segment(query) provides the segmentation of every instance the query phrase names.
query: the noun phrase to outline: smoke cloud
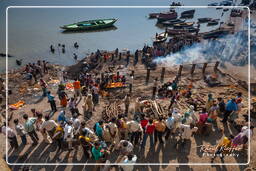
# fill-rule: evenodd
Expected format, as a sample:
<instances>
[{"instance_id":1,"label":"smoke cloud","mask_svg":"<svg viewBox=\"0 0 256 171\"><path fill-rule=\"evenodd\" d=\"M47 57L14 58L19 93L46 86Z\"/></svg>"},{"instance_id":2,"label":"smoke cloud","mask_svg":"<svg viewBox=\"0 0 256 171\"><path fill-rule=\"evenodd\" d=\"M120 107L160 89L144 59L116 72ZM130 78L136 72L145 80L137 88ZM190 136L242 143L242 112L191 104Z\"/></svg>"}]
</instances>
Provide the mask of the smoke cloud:
<instances>
[{"instance_id":1,"label":"smoke cloud","mask_svg":"<svg viewBox=\"0 0 256 171\"><path fill-rule=\"evenodd\" d=\"M159 57L153 60L158 64L169 66L187 63L196 63L215 60L219 60L221 62L229 62L234 65L238 66L242 66L248 64L248 31L241 31L234 34L227 35L219 39L213 40L214 39L206 40L201 41L203 42L193 44L192 46L188 46L184 47L179 52L168 55L165 57Z\"/></svg>"}]
</instances>

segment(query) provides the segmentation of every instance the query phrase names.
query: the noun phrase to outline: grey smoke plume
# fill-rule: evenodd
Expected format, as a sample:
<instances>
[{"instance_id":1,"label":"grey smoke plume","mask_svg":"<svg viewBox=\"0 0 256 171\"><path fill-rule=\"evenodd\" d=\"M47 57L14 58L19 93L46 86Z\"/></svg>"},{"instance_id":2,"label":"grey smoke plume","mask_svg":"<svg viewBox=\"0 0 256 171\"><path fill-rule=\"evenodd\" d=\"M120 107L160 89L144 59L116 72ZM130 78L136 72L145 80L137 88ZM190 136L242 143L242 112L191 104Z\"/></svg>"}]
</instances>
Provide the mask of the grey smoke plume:
<instances>
[{"instance_id":1,"label":"grey smoke plume","mask_svg":"<svg viewBox=\"0 0 256 171\"><path fill-rule=\"evenodd\" d=\"M179 52L169 55L165 57L159 57L154 60L156 63L168 66L187 63L195 63L215 60L219 60L221 62L229 62L234 65L241 66L248 64L248 31L241 31L231 35L227 35L219 39L213 40L206 40L199 43L196 43L191 46L185 47Z\"/></svg>"}]
</instances>

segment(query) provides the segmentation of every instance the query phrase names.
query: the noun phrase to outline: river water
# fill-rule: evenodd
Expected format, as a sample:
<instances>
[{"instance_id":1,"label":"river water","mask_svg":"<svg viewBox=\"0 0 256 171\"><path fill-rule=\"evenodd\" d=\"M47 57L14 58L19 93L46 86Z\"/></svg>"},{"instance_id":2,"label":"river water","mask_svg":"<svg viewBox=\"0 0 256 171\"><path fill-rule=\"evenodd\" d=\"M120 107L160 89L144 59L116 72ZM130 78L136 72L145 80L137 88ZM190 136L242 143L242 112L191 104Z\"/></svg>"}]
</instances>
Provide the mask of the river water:
<instances>
[{"instance_id":1,"label":"river water","mask_svg":"<svg viewBox=\"0 0 256 171\"><path fill-rule=\"evenodd\" d=\"M128 49L134 51L142 48L144 44L152 44L152 39L156 32L163 32L163 30L155 26L156 20L147 17L150 12L168 11L168 9L152 8L9 8L8 13L8 45L9 49L8 53L14 56L9 58L8 65L10 70L16 67L16 59L22 59L24 64L29 62L33 62L39 59L58 64L67 65L74 64L73 53L78 54L78 60L84 57L88 54L98 49L105 50L114 50L115 48L124 49ZM171 2L167 0L114 0L105 1L101 0L71 0L73 1L63 0L50 1L48 0L24 0L20 1L16 0L2 0L0 3L0 53L5 53L5 15L6 7L11 6L19 6L34 5L41 6L60 5L64 6L77 5L82 5L86 6L97 5L107 6L114 5L126 6L143 5L150 6L154 5L163 6L168 6ZM76 22L99 18L119 18L115 25L115 29L106 30L95 32L63 33L59 26ZM229 15L229 11L224 13L224 17L221 17L222 10L208 9L196 9L195 17L190 21L196 21L198 17L203 17L220 18L222 22L227 20ZM187 6L191 5L196 6L196 5L205 6L212 2L220 2L220 0L182 0L181 3ZM205 25L201 25L201 32L216 29L219 25L211 27ZM57 46L58 43L65 44L67 48L66 54L62 54L60 50ZM0 72L5 71L5 58L0 58ZM56 48L56 54L50 54L49 47L52 43ZM75 41L79 43L79 49L72 48ZM189 9L185 8L176 9L178 13Z\"/></svg>"}]
</instances>

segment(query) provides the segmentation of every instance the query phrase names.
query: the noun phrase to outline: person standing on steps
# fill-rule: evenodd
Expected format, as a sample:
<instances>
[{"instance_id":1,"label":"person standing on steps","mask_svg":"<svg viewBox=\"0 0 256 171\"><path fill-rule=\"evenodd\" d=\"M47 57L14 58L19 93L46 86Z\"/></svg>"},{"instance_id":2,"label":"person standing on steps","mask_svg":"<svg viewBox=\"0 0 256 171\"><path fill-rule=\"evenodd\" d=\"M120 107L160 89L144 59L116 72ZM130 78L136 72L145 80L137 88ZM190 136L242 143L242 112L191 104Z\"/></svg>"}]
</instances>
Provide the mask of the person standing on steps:
<instances>
[{"instance_id":1,"label":"person standing on steps","mask_svg":"<svg viewBox=\"0 0 256 171\"><path fill-rule=\"evenodd\" d=\"M34 145L38 144L38 140L39 140L37 133L36 133L34 125L36 121L36 118L29 118L27 114L25 114L24 113L23 118L25 121L24 128L26 132L27 132L31 139L32 139L33 143L32 145Z\"/></svg>"},{"instance_id":2,"label":"person standing on steps","mask_svg":"<svg viewBox=\"0 0 256 171\"><path fill-rule=\"evenodd\" d=\"M49 90L47 94L48 99L48 103L49 102L53 113L54 113L57 111L56 102L55 104L55 99L53 98L55 98L51 93Z\"/></svg>"},{"instance_id":3,"label":"person standing on steps","mask_svg":"<svg viewBox=\"0 0 256 171\"><path fill-rule=\"evenodd\" d=\"M19 135L22 141L22 144L25 145L27 144L26 133L23 125L20 124L18 119L16 119L14 120L15 128L15 129L17 133L17 135Z\"/></svg>"}]
</instances>

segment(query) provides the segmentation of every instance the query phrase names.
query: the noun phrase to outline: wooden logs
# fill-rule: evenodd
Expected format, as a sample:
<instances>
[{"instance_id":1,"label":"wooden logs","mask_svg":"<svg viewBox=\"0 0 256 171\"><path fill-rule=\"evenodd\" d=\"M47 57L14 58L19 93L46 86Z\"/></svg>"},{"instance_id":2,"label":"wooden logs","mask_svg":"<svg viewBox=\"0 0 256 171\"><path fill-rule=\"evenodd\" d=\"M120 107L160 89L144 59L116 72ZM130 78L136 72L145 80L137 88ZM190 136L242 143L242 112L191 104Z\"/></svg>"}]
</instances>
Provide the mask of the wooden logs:
<instances>
[{"instance_id":1,"label":"wooden logs","mask_svg":"<svg viewBox=\"0 0 256 171\"><path fill-rule=\"evenodd\" d=\"M180 77L182 73L183 65L180 65L179 68L178 73L178 77Z\"/></svg>"},{"instance_id":2,"label":"wooden logs","mask_svg":"<svg viewBox=\"0 0 256 171\"><path fill-rule=\"evenodd\" d=\"M146 80L146 84L148 84L150 75L150 69L147 69Z\"/></svg>"},{"instance_id":3,"label":"wooden logs","mask_svg":"<svg viewBox=\"0 0 256 171\"><path fill-rule=\"evenodd\" d=\"M191 73L190 73L192 76L195 70L196 64L192 64Z\"/></svg>"},{"instance_id":4,"label":"wooden logs","mask_svg":"<svg viewBox=\"0 0 256 171\"><path fill-rule=\"evenodd\" d=\"M161 76L160 80L163 84L164 81L165 69L165 67L163 67L161 72Z\"/></svg>"}]
</instances>

